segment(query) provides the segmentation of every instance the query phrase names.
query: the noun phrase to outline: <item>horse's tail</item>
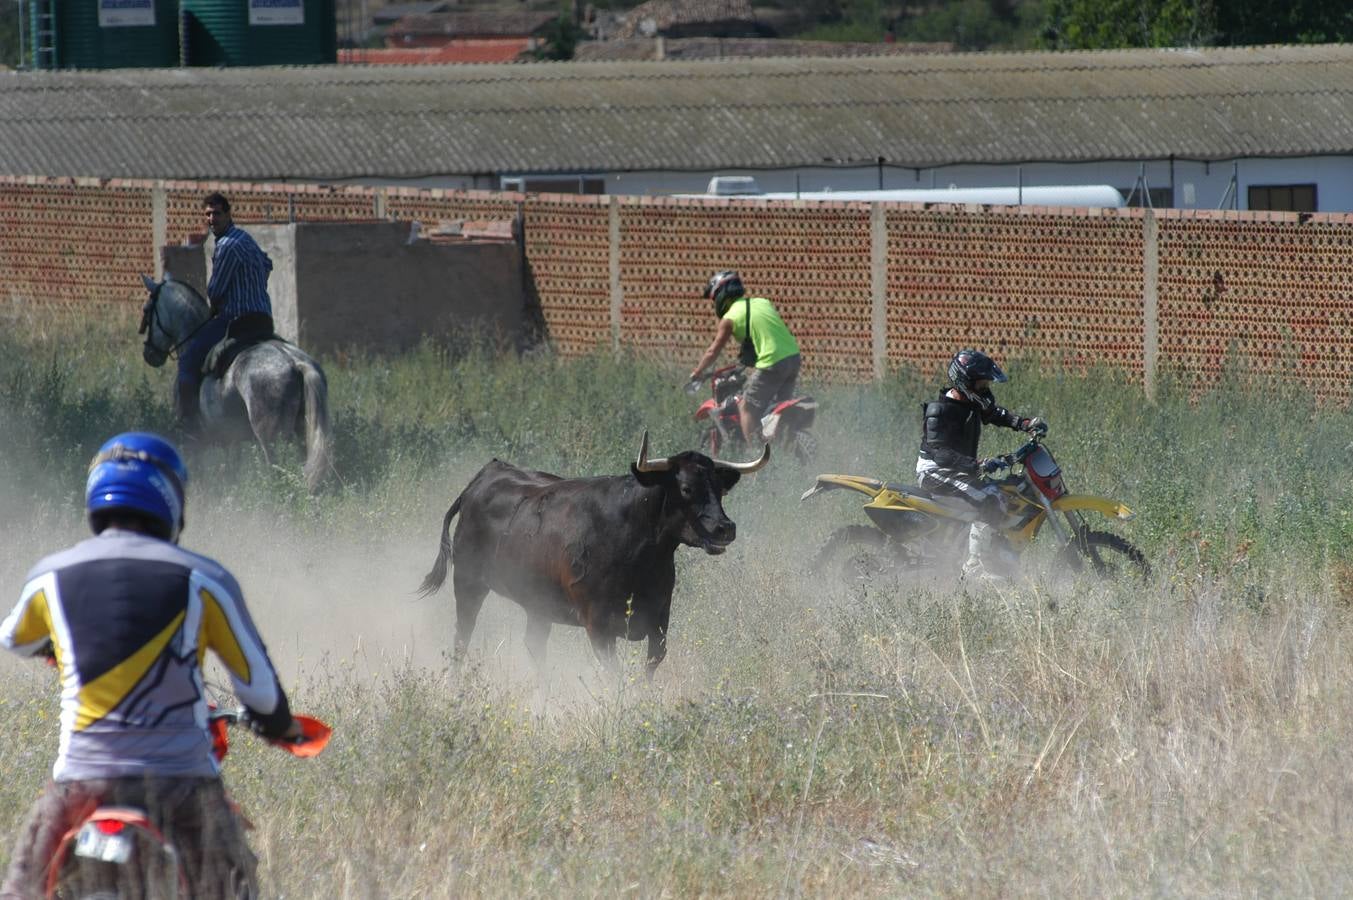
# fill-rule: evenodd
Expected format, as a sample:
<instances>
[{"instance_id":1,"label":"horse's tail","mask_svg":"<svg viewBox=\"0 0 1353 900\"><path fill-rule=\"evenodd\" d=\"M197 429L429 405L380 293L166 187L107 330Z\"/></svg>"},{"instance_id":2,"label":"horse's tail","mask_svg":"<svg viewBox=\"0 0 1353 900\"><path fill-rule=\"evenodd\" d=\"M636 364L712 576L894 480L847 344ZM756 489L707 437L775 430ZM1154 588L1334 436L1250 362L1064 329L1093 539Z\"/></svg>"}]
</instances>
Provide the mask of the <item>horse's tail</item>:
<instances>
[{"instance_id":1,"label":"horse's tail","mask_svg":"<svg viewBox=\"0 0 1353 900\"><path fill-rule=\"evenodd\" d=\"M332 436L330 426L327 399L327 382L323 372L315 361L300 354L296 354L296 361L302 371L305 413L306 460L302 471L308 488L313 493L324 477L332 468Z\"/></svg>"},{"instance_id":2,"label":"horse's tail","mask_svg":"<svg viewBox=\"0 0 1353 900\"><path fill-rule=\"evenodd\" d=\"M469 490L469 486L455 499L445 515L442 530L438 555L431 570L426 576L418 590L419 597L427 597L441 588L445 581L452 553L452 543L450 535L451 522L460 510L465 493Z\"/></svg>"}]
</instances>

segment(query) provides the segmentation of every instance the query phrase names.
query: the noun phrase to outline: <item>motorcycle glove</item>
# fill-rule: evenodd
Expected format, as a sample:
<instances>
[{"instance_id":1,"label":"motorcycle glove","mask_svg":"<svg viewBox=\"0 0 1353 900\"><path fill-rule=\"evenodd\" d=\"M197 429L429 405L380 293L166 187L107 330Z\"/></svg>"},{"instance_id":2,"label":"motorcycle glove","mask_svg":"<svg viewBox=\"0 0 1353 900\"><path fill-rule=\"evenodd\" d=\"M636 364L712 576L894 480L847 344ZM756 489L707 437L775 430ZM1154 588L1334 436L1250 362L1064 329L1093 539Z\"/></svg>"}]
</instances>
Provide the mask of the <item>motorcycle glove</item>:
<instances>
[{"instance_id":1,"label":"motorcycle glove","mask_svg":"<svg viewBox=\"0 0 1353 900\"><path fill-rule=\"evenodd\" d=\"M1042 417L1025 418L1021 424L1022 430L1031 433L1036 433L1040 435L1046 435L1048 432L1048 425Z\"/></svg>"}]
</instances>

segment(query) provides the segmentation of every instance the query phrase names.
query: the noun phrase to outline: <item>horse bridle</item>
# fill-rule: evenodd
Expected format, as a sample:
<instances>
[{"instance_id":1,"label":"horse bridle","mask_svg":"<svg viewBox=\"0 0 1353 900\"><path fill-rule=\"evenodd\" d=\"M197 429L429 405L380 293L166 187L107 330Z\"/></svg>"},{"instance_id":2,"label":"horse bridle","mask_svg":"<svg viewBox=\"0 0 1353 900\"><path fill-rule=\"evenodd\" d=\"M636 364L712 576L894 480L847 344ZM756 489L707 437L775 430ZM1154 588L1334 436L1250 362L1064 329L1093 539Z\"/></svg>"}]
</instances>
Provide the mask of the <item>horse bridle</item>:
<instances>
[{"instance_id":1,"label":"horse bridle","mask_svg":"<svg viewBox=\"0 0 1353 900\"><path fill-rule=\"evenodd\" d=\"M142 317L138 329L138 334L145 334L145 340L143 346L169 358L177 359L180 349L192 340L196 335L211 319L210 315L184 338L167 350L162 350L153 340L153 335L156 328L172 339L166 328L160 323L158 315L158 298L163 287L162 283L157 285L143 311Z\"/></svg>"}]
</instances>

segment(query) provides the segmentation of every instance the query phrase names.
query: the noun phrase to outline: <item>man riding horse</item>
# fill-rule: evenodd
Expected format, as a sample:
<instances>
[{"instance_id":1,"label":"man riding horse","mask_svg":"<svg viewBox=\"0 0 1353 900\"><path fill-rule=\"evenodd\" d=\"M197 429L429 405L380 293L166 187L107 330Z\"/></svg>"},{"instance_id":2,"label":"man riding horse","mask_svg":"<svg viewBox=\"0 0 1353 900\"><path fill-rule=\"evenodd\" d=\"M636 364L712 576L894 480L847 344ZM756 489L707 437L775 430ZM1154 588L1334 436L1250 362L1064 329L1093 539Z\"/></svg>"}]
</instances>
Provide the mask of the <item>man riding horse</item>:
<instances>
[{"instance_id":1,"label":"man riding horse","mask_svg":"<svg viewBox=\"0 0 1353 900\"><path fill-rule=\"evenodd\" d=\"M204 362L212 348L228 336L239 338L262 338L273 334L272 308L266 285L273 263L249 234L234 224L228 199L221 192L212 192L203 201L206 220L216 240L212 261L212 273L206 290L213 315L197 331L179 353L174 411L187 431L197 433L201 428L199 393Z\"/></svg>"}]
</instances>

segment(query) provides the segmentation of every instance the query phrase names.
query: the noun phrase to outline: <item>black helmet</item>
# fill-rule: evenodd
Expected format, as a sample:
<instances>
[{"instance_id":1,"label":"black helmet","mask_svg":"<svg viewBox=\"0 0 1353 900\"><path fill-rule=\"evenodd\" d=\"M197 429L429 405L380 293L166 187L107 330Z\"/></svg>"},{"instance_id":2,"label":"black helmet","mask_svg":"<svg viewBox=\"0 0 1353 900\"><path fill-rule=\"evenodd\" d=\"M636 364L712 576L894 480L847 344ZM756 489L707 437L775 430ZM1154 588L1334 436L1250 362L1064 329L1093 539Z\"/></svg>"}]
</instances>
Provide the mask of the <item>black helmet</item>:
<instances>
[{"instance_id":1,"label":"black helmet","mask_svg":"<svg viewBox=\"0 0 1353 900\"><path fill-rule=\"evenodd\" d=\"M978 381L987 380L999 383L1007 382L1008 378L998 365L988 356L980 351L965 348L955 354L948 367L948 377L952 385L969 400L985 410L990 408L994 403L994 397L989 389L979 390L975 387Z\"/></svg>"},{"instance_id":2,"label":"black helmet","mask_svg":"<svg viewBox=\"0 0 1353 900\"><path fill-rule=\"evenodd\" d=\"M703 295L707 299L712 300L716 316L722 318L733 301L744 296L745 290L737 271L728 270L715 273L710 278Z\"/></svg>"}]
</instances>

